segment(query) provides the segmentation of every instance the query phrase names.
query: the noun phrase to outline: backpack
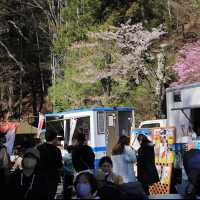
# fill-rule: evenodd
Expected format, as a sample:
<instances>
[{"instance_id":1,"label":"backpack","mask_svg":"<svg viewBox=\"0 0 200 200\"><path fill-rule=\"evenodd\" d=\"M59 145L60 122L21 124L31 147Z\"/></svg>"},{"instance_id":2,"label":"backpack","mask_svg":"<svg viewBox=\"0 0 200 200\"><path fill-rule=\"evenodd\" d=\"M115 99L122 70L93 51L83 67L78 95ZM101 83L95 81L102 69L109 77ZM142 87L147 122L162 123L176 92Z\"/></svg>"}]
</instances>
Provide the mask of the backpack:
<instances>
[{"instance_id":1,"label":"backpack","mask_svg":"<svg viewBox=\"0 0 200 200\"><path fill-rule=\"evenodd\" d=\"M106 182L98 191L98 195L100 198L101 199L119 199L123 200L130 199L147 200L148 198L144 191L141 183L139 182L132 182L126 183L119 185L115 184L111 182Z\"/></svg>"},{"instance_id":2,"label":"backpack","mask_svg":"<svg viewBox=\"0 0 200 200\"><path fill-rule=\"evenodd\" d=\"M120 184L121 198L124 199L133 199L144 200L148 199L148 197L145 193L141 183L139 182L128 182L130 183L125 183L121 185Z\"/></svg>"},{"instance_id":3,"label":"backpack","mask_svg":"<svg viewBox=\"0 0 200 200\"><path fill-rule=\"evenodd\" d=\"M111 182L106 182L103 186L98 189L98 195L100 198L101 199L122 199L121 197L121 193L120 186Z\"/></svg>"}]
</instances>

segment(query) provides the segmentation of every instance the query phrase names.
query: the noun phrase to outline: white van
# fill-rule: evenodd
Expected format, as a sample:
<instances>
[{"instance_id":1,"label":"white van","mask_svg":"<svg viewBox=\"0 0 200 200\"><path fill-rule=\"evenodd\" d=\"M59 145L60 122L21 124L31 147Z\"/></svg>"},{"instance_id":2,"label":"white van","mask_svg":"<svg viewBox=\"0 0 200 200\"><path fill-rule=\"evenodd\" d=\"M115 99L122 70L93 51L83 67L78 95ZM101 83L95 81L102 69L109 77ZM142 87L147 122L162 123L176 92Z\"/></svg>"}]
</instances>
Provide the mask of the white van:
<instances>
[{"instance_id":1,"label":"white van","mask_svg":"<svg viewBox=\"0 0 200 200\"><path fill-rule=\"evenodd\" d=\"M118 140L120 135L128 135L134 126L135 119L134 118L134 109L129 107L96 107L92 108L78 109L69 110L62 112L54 113L56 112L45 114L45 118L46 130L51 129L57 132L60 137L61 137L65 144L71 145L73 142L73 138L75 138L76 130L82 130L86 137L89 145L92 147L95 154L96 160L95 158L96 165L100 158L106 155L111 155L112 148L116 144Z\"/></svg>"},{"instance_id":2,"label":"white van","mask_svg":"<svg viewBox=\"0 0 200 200\"><path fill-rule=\"evenodd\" d=\"M155 120L150 120L142 121L139 126L139 128L149 128L162 127L166 127L167 125L167 119L159 119Z\"/></svg>"}]
</instances>

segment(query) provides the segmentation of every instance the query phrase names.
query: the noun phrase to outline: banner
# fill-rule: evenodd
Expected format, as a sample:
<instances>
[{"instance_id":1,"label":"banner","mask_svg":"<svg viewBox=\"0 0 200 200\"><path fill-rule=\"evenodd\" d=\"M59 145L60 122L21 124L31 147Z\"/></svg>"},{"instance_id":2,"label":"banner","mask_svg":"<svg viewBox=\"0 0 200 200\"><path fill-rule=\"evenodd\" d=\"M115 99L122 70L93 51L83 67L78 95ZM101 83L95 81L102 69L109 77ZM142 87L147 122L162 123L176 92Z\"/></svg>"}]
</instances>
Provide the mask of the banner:
<instances>
[{"instance_id":1,"label":"banner","mask_svg":"<svg viewBox=\"0 0 200 200\"><path fill-rule=\"evenodd\" d=\"M37 138L39 139L40 137L41 132L43 127L45 118L44 114L40 113L39 114L39 118L37 130L36 137Z\"/></svg>"},{"instance_id":2,"label":"banner","mask_svg":"<svg viewBox=\"0 0 200 200\"><path fill-rule=\"evenodd\" d=\"M9 129L6 135L6 143L4 145L6 146L8 154L11 155L13 151L14 141L15 143L16 128L13 127L12 129Z\"/></svg>"},{"instance_id":3,"label":"banner","mask_svg":"<svg viewBox=\"0 0 200 200\"><path fill-rule=\"evenodd\" d=\"M6 132L6 143L4 144L7 148L7 151L10 156L12 153L15 140L15 138L16 130L19 125L19 123L15 122L0 122L0 134L3 133L5 134Z\"/></svg>"},{"instance_id":4,"label":"banner","mask_svg":"<svg viewBox=\"0 0 200 200\"><path fill-rule=\"evenodd\" d=\"M19 125L19 123L13 122L0 122L0 133L6 133L11 129L16 129Z\"/></svg>"}]
</instances>

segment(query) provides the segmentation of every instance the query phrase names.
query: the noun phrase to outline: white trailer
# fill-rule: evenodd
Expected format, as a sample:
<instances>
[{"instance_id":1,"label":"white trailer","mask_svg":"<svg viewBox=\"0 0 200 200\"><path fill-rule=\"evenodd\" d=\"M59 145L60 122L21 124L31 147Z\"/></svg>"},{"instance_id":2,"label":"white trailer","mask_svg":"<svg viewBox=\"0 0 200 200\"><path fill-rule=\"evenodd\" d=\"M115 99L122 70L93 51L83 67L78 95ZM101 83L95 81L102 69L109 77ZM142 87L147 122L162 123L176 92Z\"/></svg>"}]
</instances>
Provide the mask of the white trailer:
<instances>
[{"instance_id":1,"label":"white trailer","mask_svg":"<svg viewBox=\"0 0 200 200\"><path fill-rule=\"evenodd\" d=\"M54 129L64 140L65 144L71 145L78 129L81 130L86 136L88 143L93 149L95 153L96 157L96 164L101 157L106 155L110 155L112 147L116 144L118 139L120 135L124 134L128 135L131 129L136 127L134 127L135 121L134 116L134 112L133 108L127 107L100 107L98 108L82 109L78 109L70 110L63 112L45 114L46 130L50 129Z\"/></svg>"},{"instance_id":2,"label":"white trailer","mask_svg":"<svg viewBox=\"0 0 200 200\"><path fill-rule=\"evenodd\" d=\"M167 112L168 126L175 126L176 128L176 138L177 136L176 142L179 143L187 143L191 138L191 134L190 136L191 128L199 137L200 133L200 82L196 83L182 86L178 86L166 89L167 107Z\"/></svg>"}]
</instances>

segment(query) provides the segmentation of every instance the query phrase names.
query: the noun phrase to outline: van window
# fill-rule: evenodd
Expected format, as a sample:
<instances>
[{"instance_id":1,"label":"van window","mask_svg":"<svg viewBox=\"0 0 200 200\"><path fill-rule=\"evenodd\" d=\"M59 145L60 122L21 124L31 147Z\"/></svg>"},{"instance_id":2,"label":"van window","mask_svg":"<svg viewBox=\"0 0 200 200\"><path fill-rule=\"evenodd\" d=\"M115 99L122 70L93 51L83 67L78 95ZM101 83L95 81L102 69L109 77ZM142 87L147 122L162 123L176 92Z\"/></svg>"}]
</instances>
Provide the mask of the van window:
<instances>
[{"instance_id":1,"label":"van window","mask_svg":"<svg viewBox=\"0 0 200 200\"><path fill-rule=\"evenodd\" d=\"M181 102L182 101L181 98L181 92L179 91L175 91L173 94L173 98L174 102Z\"/></svg>"},{"instance_id":2,"label":"van window","mask_svg":"<svg viewBox=\"0 0 200 200\"><path fill-rule=\"evenodd\" d=\"M47 116L46 119L46 131L51 130L56 132L59 140L64 140L64 117L62 116Z\"/></svg>"},{"instance_id":3,"label":"van window","mask_svg":"<svg viewBox=\"0 0 200 200\"><path fill-rule=\"evenodd\" d=\"M98 134L105 134L106 124L105 117L105 113L103 112L98 112L97 115L97 122L98 130Z\"/></svg>"},{"instance_id":4,"label":"van window","mask_svg":"<svg viewBox=\"0 0 200 200\"><path fill-rule=\"evenodd\" d=\"M87 141L91 140L90 139L90 118L89 116L87 117L83 117L77 118L77 121L76 126L72 140L74 140L76 137L78 132L80 131L84 134Z\"/></svg>"},{"instance_id":5,"label":"van window","mask_svg":"<svg viewBox=\"0 0 200 200\"><path fill-rule=\"evenodd\" d=\"M144 124L140 127L143 128L151 128L160 127L160 123L153 123L151 124Z\"/></svg>"}]
</instances>

